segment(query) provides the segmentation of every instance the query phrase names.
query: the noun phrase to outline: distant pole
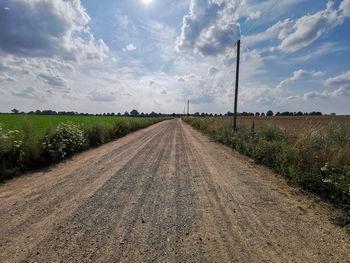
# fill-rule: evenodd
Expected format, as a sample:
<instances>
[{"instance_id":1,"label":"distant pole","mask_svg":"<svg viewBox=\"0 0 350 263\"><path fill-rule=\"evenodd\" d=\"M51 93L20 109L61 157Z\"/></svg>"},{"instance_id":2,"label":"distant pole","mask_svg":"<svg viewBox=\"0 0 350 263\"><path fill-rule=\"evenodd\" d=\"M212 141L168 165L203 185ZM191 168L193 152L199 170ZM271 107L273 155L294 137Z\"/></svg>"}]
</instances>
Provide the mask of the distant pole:
<instances>
[{"instance_id":1,"label":"distant pole","mask_svg":"<svg viewBox=\"0 0 350 263\"><path fill-rule=\"evenodd\" d=\"M189 115L189 101L188 99L187 111L187 115Z\"/></svg>"},{"instance_id":2,"label":"distant pole","mask_svg":"<svg viewBox=\"0 0 350 263\"><path fill-rule=\"evenodd\" d=\"M236 75L235 92L234 110L234 124L233 124L235 132L237 129L237 111L238 95L239 77L239 72L240 54L240 40L238 40L237 43L237 52L236 69Z\"/></svg>"}]
</instances>

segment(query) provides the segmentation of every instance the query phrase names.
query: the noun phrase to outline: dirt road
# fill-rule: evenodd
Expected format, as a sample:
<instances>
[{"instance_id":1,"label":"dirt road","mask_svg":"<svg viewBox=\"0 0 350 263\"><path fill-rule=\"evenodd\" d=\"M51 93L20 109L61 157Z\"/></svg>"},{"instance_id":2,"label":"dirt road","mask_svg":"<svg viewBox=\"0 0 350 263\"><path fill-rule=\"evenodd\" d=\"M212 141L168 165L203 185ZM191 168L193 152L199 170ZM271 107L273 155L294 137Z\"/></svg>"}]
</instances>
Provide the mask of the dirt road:
<instances>
[{"instance_id":1,"label":"dirt road","mask_svg":"<svg viewBox=\"0 0 350 263\"><path fill-rule=\"evenodd\" d=\"M350 262L350 239L345 230L332 224L329 220L330 212L326 206L315 202L287 185L279 176L218 144L177 119L160 123L79 155L54 167L12 180L0 186L0 262Z\"/></svg>"}]
</instances>

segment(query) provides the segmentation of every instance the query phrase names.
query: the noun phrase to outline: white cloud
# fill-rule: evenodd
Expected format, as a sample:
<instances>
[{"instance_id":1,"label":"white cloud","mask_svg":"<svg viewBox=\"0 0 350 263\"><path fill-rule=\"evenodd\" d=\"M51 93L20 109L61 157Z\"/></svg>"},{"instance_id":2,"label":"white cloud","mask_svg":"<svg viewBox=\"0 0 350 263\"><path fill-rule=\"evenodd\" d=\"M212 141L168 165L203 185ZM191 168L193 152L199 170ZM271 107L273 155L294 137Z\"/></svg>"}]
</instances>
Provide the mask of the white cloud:
<instances>
[{"instance_id":1,"label":"white cloud","mask_svg":"<svg viewBox=\"0 0 350 263\"><path fill-rule=\"evenodd\" d=\"M123 49L124 52L129 51L133 51L137 49L135 45L132 43L129 44L124 48Z\"/></svg>"},{"instance_id":2,"label":"white cloud","mask_svg":"<svg viewBox=\"0 0 350 263\"><path fill-rule=\"evenodd\" d=\"M308 71L300 69L300 70L295 71L293 72L293 76L285 79L280 82L277 86L278 89L280 89L284 86L293 81L295 81L299 79L304 76L309 75L316 77L324 75L324 73L319 71Z\"/></svg>"},{"instance_id":3,"label":"white cloud","mask_svg":"<svg viewBox=\"0 0 350 263\"><path fill-rule=\"evenodd\" d=\"M330 87L350 87L350 71L348 71L344 73L335 77L327 79L325 82L326 85Z\"/></svg>"},{"instance_id":4,"label":"white cloud","mask_svg":"<svg viewBox=\"0 0 350 263\"><path fill-rule=\"evenodd\" d=\"M90 19L79 0L66 1L58 0L2 0L0 4L0 33L1 37L0 46L0 51L22 57L58 57L65 60L84 61L100 61L105 58L108 48L102 40L95 40L87 25ZM6 7L10 9L5 10Z\"/></svg>"},{"instance_id":5,"label":"white cloud","mask_svg":"<svg viewBox=\"0 0 350 263\"><path fill-rule=\"evenodd\" d=\"M178 50L188 49L205 56L215 56L219 54L224 54L228 49L232 49L235 43L240 37L240 28L239 24L233 22L235 19L235 8L236 10L235 2L229 1L218 1L196 0L192 0L190 7L189 14L183 17L183 21L181 33L176 42L176 46Z\"/></svg>"},{"instance_id":6,"label":"white cloud","mask_svg":"<svg viewBox=\"0 0 350 263\"><path fill-rule=\"evenodd\" d=\"M251 46L263 41L266 41L277 38L281 39L285 38L292 29L293 24L293 20L289 18L286 19L282 21L279 21L270 27L265 31L264 32L253 35L243 36L243 40L246 45Z\"/></svg>"},{"instance_id":7,"label":"white cloud","mask_svg":"<svg viewBox=\"0 0 350 263\"><path fill-rule=\"evenodd\" d=\"M89 99L93 101L102 102L111 102L115 100L116 100L116 96L115 92L102 90L100 89L95 89L89 93Z\"/></svg>"},{"instance_id":8,"label":"white cloud","mask_svg":"<svg viewBox=\"0 0 350 263\"><path fill-rule=\"evenodd\" d=\"M7 74L5 73L0 72L0 83L3 82L14 82L17 80Z\"/></svg>"},{"instance_id":9,"label":"white cloud","mask_svg":"<svg viewBox=\"0 0 350 263\"><path fill-rule=\"evenodd\" d=\"M320 92L316 91L308 92L303 96L304 100L308 100L318 98L320 99L333 98L348 96L350 96L350 71L346 72L333 78L329 78L323 82L325 85L331 88L335 88L331 91L324 91Z\"/></svg>"},{"instance_id":10,"label":"white cloud","mask_svg":"<svg viewBox=\"0 0 350 263\"><path fill-rule=\"evenodd\" d=\"M332 28L342 24L344 21L344 19L350 15L348 8L349 4L349 0L344 0L339 7L339 10L333 8L334 2L327 2L327 8L312 15L307 15L297 20L293 28L293 32L285 37L277 48L284 51L294 52L309 45L319 38L323 33Z\"/></svg>"},{"instance_id":11,"label":"white cloud","mask_svg":"<svg viewBox=\"0 0 350 263\"><path fill-rule=\"evenodd\" d=\"M29 99L37 99L41 97L39 91L33 87L29 87L17 92L16 91L12 91L12 94L15 96L24 98Z\"/></svg>"}]
</instances>

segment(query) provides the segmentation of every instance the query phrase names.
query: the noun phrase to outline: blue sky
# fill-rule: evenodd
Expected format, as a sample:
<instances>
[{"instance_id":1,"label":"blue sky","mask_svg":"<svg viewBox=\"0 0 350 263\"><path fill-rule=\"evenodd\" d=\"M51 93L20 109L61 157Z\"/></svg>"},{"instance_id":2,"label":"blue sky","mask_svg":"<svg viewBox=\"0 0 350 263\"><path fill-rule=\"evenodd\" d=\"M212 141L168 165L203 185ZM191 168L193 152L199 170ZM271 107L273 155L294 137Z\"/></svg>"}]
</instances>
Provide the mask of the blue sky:
<instances>
[{"instance_id":1,"label":"blue sky","mask_svg":"<svg viewBox=\"0 0 350 263\"><path fill-rule=\"evenodd\" d=\"M120 0L116 1L76 0L1 0L0 8L0 111L7 112L14 108L25 111L40 109L67 110L93 113L129 111L134 108L144 112L182 112L188 98L191 102L191 111L222 113L233 110L233 96L235 69L235 41L240 38L242 43L241 76L239 98L239 111L264 112L270 109L274 111L320 111L327 113L350 114L350 0L326 1L300 0L229 0Z\"/></svg>"}]
</instances>

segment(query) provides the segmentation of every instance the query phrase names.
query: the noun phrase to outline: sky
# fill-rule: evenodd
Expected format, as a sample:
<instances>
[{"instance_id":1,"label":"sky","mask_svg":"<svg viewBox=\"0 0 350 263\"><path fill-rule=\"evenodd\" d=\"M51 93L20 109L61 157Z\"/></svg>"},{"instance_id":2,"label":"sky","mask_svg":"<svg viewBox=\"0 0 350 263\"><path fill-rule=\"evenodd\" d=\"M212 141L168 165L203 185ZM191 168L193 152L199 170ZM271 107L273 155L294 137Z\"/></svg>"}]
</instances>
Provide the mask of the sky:
<instances>
[{"instance_id":1,"label":"sky","mask_svg":"<svg viewBox=\"0 0 350 263\"><path fill-rule=\"evenodd\" d=\"M24 111L49 109L59 111L72 111L92 113L123 112L135 109L141 112L183 113L186 102L189 98L191 112L225 113L233 110L236 62L236 41L241 38L241 55L238 111L257 112L276 111L320 111L324 113L350 114L350 0L325 1L303 0L104 0L0 0L0 112L9 112L14 108Z\"/></svg>"}]
</instances>

